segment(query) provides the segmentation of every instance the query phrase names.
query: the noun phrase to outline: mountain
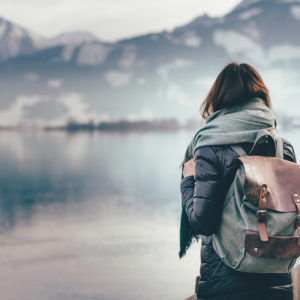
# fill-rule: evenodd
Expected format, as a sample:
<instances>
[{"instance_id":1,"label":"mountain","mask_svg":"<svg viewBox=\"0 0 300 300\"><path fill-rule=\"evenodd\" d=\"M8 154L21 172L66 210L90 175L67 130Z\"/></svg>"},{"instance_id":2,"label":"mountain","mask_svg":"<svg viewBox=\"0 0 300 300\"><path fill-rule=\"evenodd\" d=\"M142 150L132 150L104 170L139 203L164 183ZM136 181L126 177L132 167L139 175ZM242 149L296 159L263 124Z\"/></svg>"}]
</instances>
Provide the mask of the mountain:
<instances>
[{"instance_id":1,"label":"mountain","mask_svg":"<svg viewBox=\"0 0 300 300\"><path fill-rule=\"evenodd\" d=\"M181 121L199 117L199 106L222 67L231 60L250 63L260 72L270 91L275 110L281 114L299 115L298 108L299 85L300 75L298 71L300 64L300 2L291 0L244 0L229 13L221 17L214 18L207 15L200 16L170 31L157 32L120 40L114 43L105 42L85 33L75 33L63 34L51 40L34 38L24 30L22 37L26 38L31 48L19 47L19 54L7 51L0 64L0 87L2 94L0 101L0 124L60 124L71 118L80 121L116 120L121 118L136 119L154 119L175 117Z\"/></svg>"},{"instance_id":2,"label":"mountain","mask_svg":"<svg viewBox=\"0 0 300 300\"><path fill-rule=\"evenodd\" d=\"M74 32L66 32L58 35L52 38L44 38L40 37L36 38L35 42L38 47L41 48L49 48L54 47L60 45L79 45L86 42L96 41L100 40L92 34L88 32L76 31L72 31Z\"/></svg>"},{"instance_id":3,"label":"mountain","mask_svg":"<svg viewBox=\"0 0 300 300\"><path fill-rule=\"evenodd\" d=\"M38 50L34 44L34 40L30 33L23 28L12 23L0 17L0 60L6 60L10 58L15 57L22 55L26 55L35 53Z\"/></svg>"}]
</instances>

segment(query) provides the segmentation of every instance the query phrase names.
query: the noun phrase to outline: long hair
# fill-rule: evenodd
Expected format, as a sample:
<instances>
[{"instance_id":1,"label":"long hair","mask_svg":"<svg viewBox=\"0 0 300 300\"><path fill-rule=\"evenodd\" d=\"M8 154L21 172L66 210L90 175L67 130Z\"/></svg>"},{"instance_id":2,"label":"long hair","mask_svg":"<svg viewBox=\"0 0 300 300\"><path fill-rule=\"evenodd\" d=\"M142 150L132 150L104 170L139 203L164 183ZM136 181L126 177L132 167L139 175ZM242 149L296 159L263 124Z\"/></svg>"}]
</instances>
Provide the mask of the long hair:
<instances>
[{"instance_id":1,"label":"long hair","mask_svg":"<svg viewBox=\"0 0 300 300\"><path fill-rule=\"evenodd\" d=\"M217 77L214 83L200 108L201 115L205 119L212 113L220 109L229 107L241 103L246 102L251 99L257 97L262 98L267 107L271 108L271 104L269 92L257 70L249 64L232 62L224 67Z\"/></svg>"}]
</instances>

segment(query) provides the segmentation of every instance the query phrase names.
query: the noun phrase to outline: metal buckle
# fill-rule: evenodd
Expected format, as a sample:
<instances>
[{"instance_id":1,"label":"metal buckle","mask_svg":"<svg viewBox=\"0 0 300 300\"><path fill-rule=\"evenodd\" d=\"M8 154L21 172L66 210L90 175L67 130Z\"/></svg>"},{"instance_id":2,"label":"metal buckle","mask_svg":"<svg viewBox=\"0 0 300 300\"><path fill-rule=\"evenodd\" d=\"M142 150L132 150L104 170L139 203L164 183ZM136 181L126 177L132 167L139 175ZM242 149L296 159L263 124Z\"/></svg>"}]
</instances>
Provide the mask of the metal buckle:
<instances>
[{"instance_id":1,"label":"metal buckle","mask_svg":"<svg viewBox=\"0 0 300 300\"><path fill-rule=\"evenodd\" d=\"M261 209L259 210L258 210L256 214L257 216L258 222L266 222L266 217L267 211L263 209L263 210Z\"/></svg>"}]
</instances>

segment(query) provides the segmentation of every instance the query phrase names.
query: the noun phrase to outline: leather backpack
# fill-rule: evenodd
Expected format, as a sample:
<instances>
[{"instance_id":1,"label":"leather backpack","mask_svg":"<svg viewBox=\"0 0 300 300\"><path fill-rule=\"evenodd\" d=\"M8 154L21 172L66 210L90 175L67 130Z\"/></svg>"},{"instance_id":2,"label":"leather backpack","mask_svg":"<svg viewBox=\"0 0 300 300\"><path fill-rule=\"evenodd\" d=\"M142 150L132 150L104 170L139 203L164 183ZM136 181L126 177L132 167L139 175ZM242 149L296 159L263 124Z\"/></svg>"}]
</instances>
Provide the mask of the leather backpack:
<instances>
[{"instance_id":1,"label":"leather backpack","mask_svg":"<svg viewBox=\"0 0 300 300\"><path fill-rule=\"evenodd\" d=\"M225 199L219 228L217 232L213 234L213 248L226 265L238 271L258 273L288 273L294 265L298 256L300 256L300 165L283 159L283 143L281 138L273 136L267 132L259 132L250 153L246 153L244 149L236 144L230 147L240 155L236 162L237 170L235 177L229 189ZM269 156L251 155L261 146L269 150Z\"/></svg>"}]
</instances>

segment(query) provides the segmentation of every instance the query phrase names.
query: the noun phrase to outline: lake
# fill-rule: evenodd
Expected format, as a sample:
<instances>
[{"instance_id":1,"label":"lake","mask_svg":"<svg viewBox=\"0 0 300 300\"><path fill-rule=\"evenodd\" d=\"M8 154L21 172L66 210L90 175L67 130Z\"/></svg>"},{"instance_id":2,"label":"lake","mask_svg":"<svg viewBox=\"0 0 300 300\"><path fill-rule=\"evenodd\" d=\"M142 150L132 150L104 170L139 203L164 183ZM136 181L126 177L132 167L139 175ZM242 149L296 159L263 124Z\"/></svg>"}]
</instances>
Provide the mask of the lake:
<instances>
[{"instance_id":1,"label":"lake","mask_svg":"<svg viewBox=\"0 0 300 300\"><path fill-rule=\"evenodd\" d=\"M1 205L0 218L0 265L1 269L0 278L1 299L8 300L66 300L100 299L105 300L150 300L154 299L181 300L193 294L195 278L198 274L200 263L200 243L195 242L182 259L178 258L179 244L179 225L181 205L181 198L179 186L181 176L179 165L183 158L184 150L195 132L191 131L180 131L172 133L121 133L83 132L72 134L65 132L17 132L1 131L0 136L0 201ZM300 143L298 130L280 133L293 143L298 157L300 157Z\"/></svg>"}]
</instances>

